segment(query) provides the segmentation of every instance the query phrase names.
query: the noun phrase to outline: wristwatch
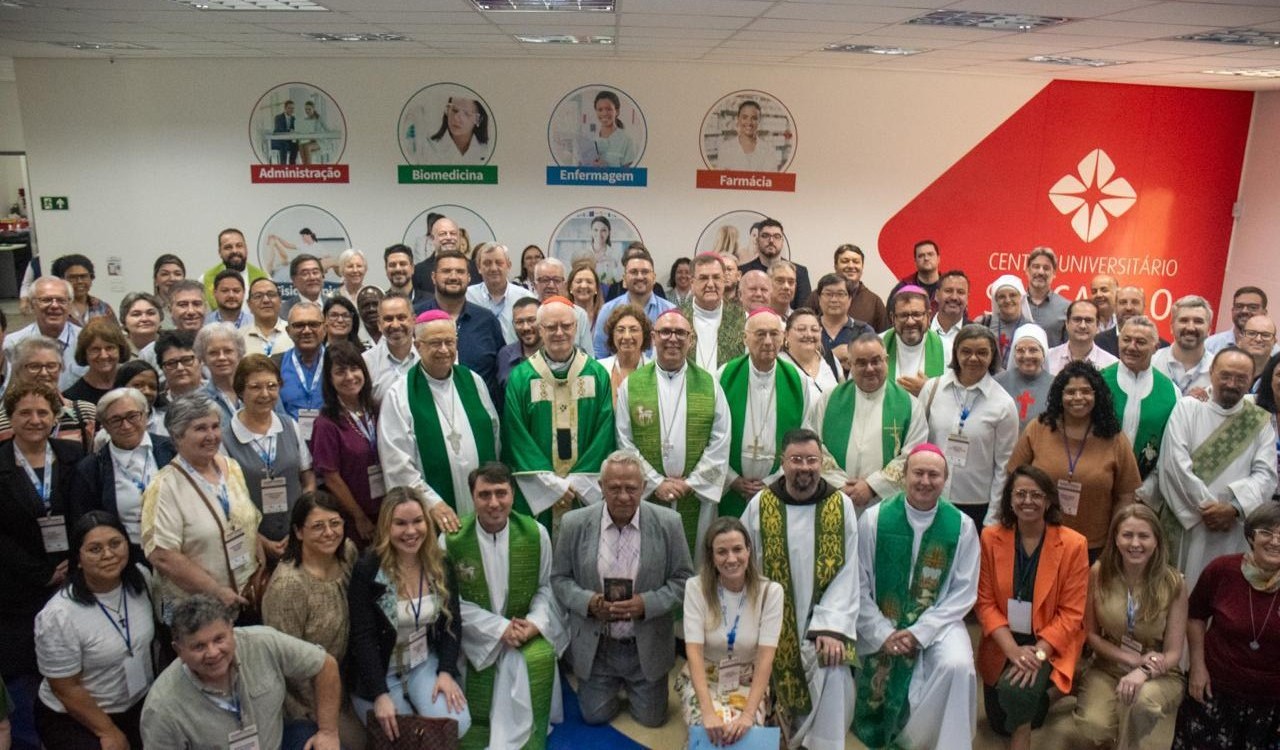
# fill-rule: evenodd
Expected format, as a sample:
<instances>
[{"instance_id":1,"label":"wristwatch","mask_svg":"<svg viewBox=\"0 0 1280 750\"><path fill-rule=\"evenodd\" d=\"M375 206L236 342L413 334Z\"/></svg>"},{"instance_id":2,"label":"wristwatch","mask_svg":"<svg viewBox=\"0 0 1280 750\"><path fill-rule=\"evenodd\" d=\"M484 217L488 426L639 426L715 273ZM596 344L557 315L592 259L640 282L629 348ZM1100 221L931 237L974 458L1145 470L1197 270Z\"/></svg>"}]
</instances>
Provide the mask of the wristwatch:
<instances>
[{"instance_id":1,"label":"wristwatch","mask_svg":"<svg viewBox=\"0 0 1280 750\"><path fill-rule=\"evenodd\" d=\"M1041 649L1036 649L1035 656L1038 661L1044 663L1047 659L1047 653Z\"/></svg>"}]
</instances>

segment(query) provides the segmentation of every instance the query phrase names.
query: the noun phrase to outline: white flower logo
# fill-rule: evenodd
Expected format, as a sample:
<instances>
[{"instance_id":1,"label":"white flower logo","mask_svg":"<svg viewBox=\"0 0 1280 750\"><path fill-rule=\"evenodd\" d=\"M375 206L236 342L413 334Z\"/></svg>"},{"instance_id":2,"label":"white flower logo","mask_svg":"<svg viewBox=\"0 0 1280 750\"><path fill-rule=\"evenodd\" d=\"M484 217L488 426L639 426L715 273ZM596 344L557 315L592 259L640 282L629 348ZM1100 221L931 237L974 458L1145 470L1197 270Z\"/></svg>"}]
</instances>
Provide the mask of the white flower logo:
<instances>
[{"instance_id":1,"label":"white flower logo","mask_svg":"<svg viewBox=\"0 0 1280 750\"><path fill-rule=\"evenodd\" d=\"M1115 172L1115 165L1109 156L1101 149L1094 149L1078 163L1078 176L1068 174L1059 179L1049 190L1049 199L1063 215L1074 212L1071 221L1071 226L1078 236L1087 243L1099 237L1107 228L1109 223L1108 216L1120 217L1136 202L1137 194L1125 178L1112 179ZM1103 195L1090 205L1088 194L1095 189Z\"/></svg>"}]
</instances>

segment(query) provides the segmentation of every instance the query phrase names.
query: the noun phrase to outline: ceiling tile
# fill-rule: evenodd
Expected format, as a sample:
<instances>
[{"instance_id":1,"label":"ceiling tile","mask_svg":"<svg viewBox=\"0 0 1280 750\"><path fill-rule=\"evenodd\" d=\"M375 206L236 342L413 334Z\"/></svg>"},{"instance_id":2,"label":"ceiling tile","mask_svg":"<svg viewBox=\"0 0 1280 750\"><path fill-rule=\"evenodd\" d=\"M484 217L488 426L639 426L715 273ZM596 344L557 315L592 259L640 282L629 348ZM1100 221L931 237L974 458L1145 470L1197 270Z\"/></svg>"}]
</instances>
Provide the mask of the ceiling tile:
<instances>
[{"instance_id":1,"label":"ceiling tile","mask_svg":"<svg viewBox=\"0 0 1280 750\"><path fill-rule=\"evenodd\" d=\"M1144 7L1108 15L1108 20L1121 20L1156 23L1199 25L1212 27L1247 26L1258 23L1280 21L1280 7L1273 5L1267 7L1262 3L1255 5L1228 5L1197 2L1163 2Z\"/></svg>"},{"instance_id":2,"label":"ceiling tile","mask_svg":"<svg viewBox=\"0 0 1280 750\"><path fill-rule=\"evenodd\" d=\"M947 10L981 11L1009 13L1022 13L1062 17L1087 18L1134 9L1151 4L1154 0L1071 0L1067 3L1060 0L961 0L945 6Z\"/></svg>"},{"instance_id":3,"label":"ceiling tile","mask_svg":"<svg viewBox=\"0 0 1280 750\"><path fill-rule=\"evenodd\" d=\"M926 12L924 8L897 8L868 5L819 3L811 2L784 2L776 5L763 14L765 18L793 19L802 19L835 22L875 23L880 24L902 22Z\"/></svg>"},{"instance_id":4,"label":"ceiling tile","mask_svg":"<svg viewBox=\"0 0 1280 750\"><path fill-rule=\"evenodd\" d=\"M715 15L756 17L775 4L772 0L697 0L693 3L689 0L624 0L626 13L650 13L688 15Z\"/></svg>"}]
</instances>

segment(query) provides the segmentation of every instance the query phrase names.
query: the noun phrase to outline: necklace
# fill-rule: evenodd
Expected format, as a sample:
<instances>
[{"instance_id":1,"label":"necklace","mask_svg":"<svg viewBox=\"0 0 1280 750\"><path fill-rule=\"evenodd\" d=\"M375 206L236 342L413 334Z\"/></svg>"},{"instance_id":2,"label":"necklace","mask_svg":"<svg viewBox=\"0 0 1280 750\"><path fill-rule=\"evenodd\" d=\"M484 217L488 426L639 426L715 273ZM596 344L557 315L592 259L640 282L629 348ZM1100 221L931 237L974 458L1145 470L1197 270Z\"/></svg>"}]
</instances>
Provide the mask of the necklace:
<instances>
[{"instance_id":1,"label":"necklace","mask_svg":"<svg viewBox=\"0 0 1280 750\"><path fill-rule=\"evenodd\" d=\"M1248 590L1250 606L1250 612L1251 626L1253 637L1249 644L1249 648L1254 651L1258 651L1261 647L1259 639L1263 631L1264 632L1274 607L1277 595L1280 595L1280 591L1277 591L1273 596L1271 601L1268 605L1268 610L1260 631L1255 625L1252 597L1253 588L1251 585Z\"/></svg>"},{"instance_id":2,"label":"necklace","mask_svg":"<svg viewBox=\"0 0 1280 750\"><path fill-rule=\"evenodd\" d=\"M117 621L123 621L124 590L123 585L119 589L119 598L114 606L106 601L102 596L96 596L95 598L114 615Z\"/></svg>"},{"instance_id":3,"label":"necklace","mask_svg":"<svg viewBox=\"0 0 1280 750\"><path fill-rule=\"evenodd\" d=\"M669 454L674 451L674 446L672 442L672 436L675 424L675 419L679 410L679 404L684 398L687 379L682 378L679 392L677 393L670 417L663 426L662 434L664 439L663 442L663 454Z\"/></svg>"},{"instance_id":4,"label":"necklace","mask_svg":"<svg viewBox=\"0 0 1280 750\"><path fill-rule=\"evenodd\" d=\"M449 410L447 415L442 408L438 408L439 413L444 417L449 428L449 433L446 437L449 443L451 448L456 455L460 455L462 444L462 437L455 426L456 408L456 403L454 397L455 384L450 376L449 383L449 390L446 397L449 404Z\"/></svg>"},{"instance_id":5,"label":"necklace","mask_svg":"<svg viewBox=\"0 0 1280 750\"><path fill-rule=\"evenodd\" d=\"M766 428L769 417L775 402L777 379L773 375L770 379L770 388L767 398L767 403L764 408L760 420L757 421L754 408L755 399L748 395L748 407L750 426L753 437L753 442L748 448L751 452L752 460L759 460L764 457L762 453L764 447L761 442L761 438Z\"/></svg>"}]
</instances>

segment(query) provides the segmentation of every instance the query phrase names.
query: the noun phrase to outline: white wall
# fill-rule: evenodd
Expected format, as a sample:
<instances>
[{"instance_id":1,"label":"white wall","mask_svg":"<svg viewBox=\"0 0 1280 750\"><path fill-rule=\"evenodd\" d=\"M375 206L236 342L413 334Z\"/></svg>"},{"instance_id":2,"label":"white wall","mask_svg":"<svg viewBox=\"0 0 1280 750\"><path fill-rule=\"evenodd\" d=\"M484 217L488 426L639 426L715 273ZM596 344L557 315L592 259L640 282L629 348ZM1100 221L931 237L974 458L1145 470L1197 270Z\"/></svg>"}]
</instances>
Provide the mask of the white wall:
<instances>
[{"instance_id":1,"label":"white wall","mask_svg":"<svg viewBox=\"0 0 1280 750\"><path fill-rule=\"evenodd\" d=\"M1277 209L1280 204L1280 92L1260 92L1256 94L1249 140L1245 156L1238 205L1239 211L1226 268L1222 292L1215 308L1214 330L1224 330L1231 327L1230 309L1232 290L1245 285L1257 286L1267 292L1273 317L1280 312L1280 213Z\"/></svg>"},{"instance_id":2,"label":"white wall","mask_svg":"<svg viewBox=\"0 0 1280 750\"><path fill-rule=\"evenodd\" d=\"M111 290L100 273L96 291L113 302L124 290L150 287L150 261L158 252L177 252L194 273L216 263L215 234L226 225L240 225L253 243L266 218L285 205L310 202L334 213L345 225L355 245L374 253L399 240L411 218L430 205L463 204L485 216L501 240L512 246L546 242L560 219L583 206L602 205L622 211L637 225L663 273L673 258L690 253L701 230L720 213L744 208L769 213L785 223L795 257L818 273L830 269L830 252L841 242L855 242L871 254L867 281L884 292L892 282L874 254L882 223L1042 87L1031 79L932 76L848 70L827 71L713 64L570 63L558 61L320 60L236 60L78 61L17 60L17 74L33 194L69 196L72 210L38 215L43 255L82 251L98 261L117 254L124 260L124 275ZM641 165L649 168L649 188L546 187L546 123L556 102L572 88L593 83L617 85L637 100L646 117L650 140ZM498 186L413 186L396 184L396 165L403 161L395 135L400 109L416 90L440 80L462 83L480 92L493 110L499 134L492 163L500 166ZM797 189L795 194L694 190L694 170L702 167L697 137L703 116L718 97L741 88L759 88L780 97L797 119ZM350 185L250 185L248 171L253 159L247 135L250 110L264 91L289 80L311 83L333 95L345 114L349 136L344 161L351 165ZM381 262L374 261L370 280L381 279Z\"/></svg>"},{"instance_id":3,"label":"white wall","mask_svg":"<svg viewBox=\"0 0 1280 750\"><path fill-rule=\"evenodd\" d=\"M24 151L25 144L19 106L18 87L12 76L3 75L3 69L8 66L0 66L0 151Z\"/></svg>"}]
</instances>

